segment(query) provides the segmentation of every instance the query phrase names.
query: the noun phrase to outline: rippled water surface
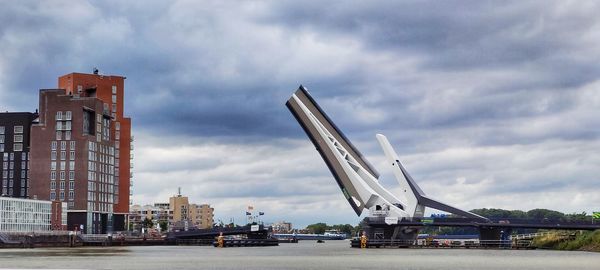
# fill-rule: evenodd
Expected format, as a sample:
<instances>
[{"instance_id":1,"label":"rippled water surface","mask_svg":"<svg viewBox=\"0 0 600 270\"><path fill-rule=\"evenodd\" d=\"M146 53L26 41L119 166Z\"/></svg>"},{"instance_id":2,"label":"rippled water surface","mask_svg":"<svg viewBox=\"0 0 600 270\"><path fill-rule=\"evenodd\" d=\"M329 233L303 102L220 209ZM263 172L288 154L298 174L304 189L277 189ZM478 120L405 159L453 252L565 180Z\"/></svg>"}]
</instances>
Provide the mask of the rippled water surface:
<instances>
[{"instance_id":1,"label":"rippled water surface","mask_svg":"<svg viewBox=\"0 0 600 270\"><path fill-rule=\"evenodd\" d=\"M348 241L328 241L322 244L318 244L312 241L306 241L298 244L282 244L278 247L228 248L220 249L212 247L184 246L170 246L91 248L0 249L0 268L48 268L87 269L273 269L504 269L600 269L600 253L535 250L412 249L350 249Z\"/></svg>"}]
</instances>

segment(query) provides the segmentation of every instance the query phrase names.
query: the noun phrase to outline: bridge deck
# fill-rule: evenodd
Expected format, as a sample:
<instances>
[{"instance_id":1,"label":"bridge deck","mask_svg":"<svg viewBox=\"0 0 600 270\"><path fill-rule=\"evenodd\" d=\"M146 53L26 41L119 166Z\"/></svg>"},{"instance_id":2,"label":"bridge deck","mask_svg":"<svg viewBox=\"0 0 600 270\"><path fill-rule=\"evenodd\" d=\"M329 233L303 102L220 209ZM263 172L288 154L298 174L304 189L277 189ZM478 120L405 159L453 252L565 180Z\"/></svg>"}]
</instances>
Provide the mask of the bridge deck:
<instances>
[{"instance_id":1,"label":"bridge deck","mask_svg":"<svg viewBox=\"0 0 600 270\"><path fill-rule=\"evenodd\" d=\"M398 225L419 227L423 226L444 227L473 227L496 228L515 228L538 229L586 230L595 230L600 229L600 223L596 223L585 221L553 220L545 219L540 220L530 219L515 219L511 218L495 219L491 219L490 222L482 222L479 220L464 218L414 218L412 219L404 219L398 223ZM381 225L385 225L385 220L377 218L369 218L369 224L373 226Z\"/></svg>"}]
</instances>

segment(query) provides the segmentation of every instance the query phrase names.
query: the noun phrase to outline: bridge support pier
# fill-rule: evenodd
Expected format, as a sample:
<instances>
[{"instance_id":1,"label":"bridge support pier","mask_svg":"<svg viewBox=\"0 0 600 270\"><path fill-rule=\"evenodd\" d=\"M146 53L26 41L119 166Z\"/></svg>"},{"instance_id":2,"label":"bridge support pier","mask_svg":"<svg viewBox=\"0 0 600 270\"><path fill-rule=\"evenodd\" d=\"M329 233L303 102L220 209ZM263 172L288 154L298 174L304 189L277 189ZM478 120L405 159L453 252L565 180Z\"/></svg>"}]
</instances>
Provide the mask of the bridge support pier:
<instances>
[{"instance_id":1,"label":"bridge support pier","mask_svg":"<svg viewBox=\"0 0 600 270\"><path fill-rule=\"evenodd\" d=\"M371 219L367 217L361 222L361 226L367 237L367 247L407 247L415 244L418 234L422 226L410 226L399 224L387 224L379 219ZM352 242L352 247L360 247L360 239L354 239Z\"/></svg>"},{"instance_id":2,"label":"bridge support pier","mask_svg":"<svg viewBox=\"0 0 600 270\"><path fill-rule=\"evenodd\" d=\"M507 243L510 248L510 236L512 232L512 228L492 227L481 226L479 229L479 235L480 245L484 246L495 247L504 247Z\"/></svg>"}]
</instances>

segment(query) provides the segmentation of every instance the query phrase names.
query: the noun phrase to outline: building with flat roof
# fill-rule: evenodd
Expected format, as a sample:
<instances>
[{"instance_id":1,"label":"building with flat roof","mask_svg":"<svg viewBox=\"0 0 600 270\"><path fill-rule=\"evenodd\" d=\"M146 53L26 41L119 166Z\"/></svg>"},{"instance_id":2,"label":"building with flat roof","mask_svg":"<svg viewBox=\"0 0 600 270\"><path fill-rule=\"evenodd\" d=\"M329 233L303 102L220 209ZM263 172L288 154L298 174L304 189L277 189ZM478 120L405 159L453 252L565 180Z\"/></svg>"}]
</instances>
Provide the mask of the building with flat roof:
<instances>
[{"instance_id":1,"label":"building with flat roof","mask_svg":"<svg viewBox=\"0 0 600 270\"><path fill-rule=\"evenodd\" d=\"M0 156L3 162L0 162L1 181L1 195L18 198L29 198L29 167L30 137L30 130L31 126L37 118L37 113L23 112L6 112L0 114Z\"/></svg>"},{"instance_id":2,"label":"building with flat roof","mask_svg":"<svg viewBox=\"0 0 600 270\"><path fill-rule=\"evenodd\" d=\"M37 200L16 198L4 197L0 197L0 232L28 232L49 231L54 228L59 229L66 227L66 220L61 212L63 205L59 203L53 205L53 202L45 200ZM53 216L54 213L60 214Z\"/></svg>"},{"instance_id":3,"label":"building with flat roof","mask_svg":"<svg viewBox=\"0 0 600 270\"><path fill-rule=\"evenodd\" d=\"M118 184L115 180L115 142L110 131L112 119L106 103L93 96L81 95L70 95L65 93L64 89L46 89L40 91L39 99L40 105L39 123L32 126L30 163L31 167L31 197L44 200L67 202L68 208L68 229L81 228L87 233L104 233L113 230L113 225L115 194Z\"/></svg>"},{"instance_id":4,"label":"building with flat roof","mask_svg":"<svg viewBox=\"0 0 600 270\"><path fill-rule=\"evenodd\" d=\"M125 87L124 82L127 77L115 75L105 75L99 74L95 69L94 74L72 73L61 76L58 80L58 88L65 90L67 95L80 96L95 97L102 101L105 105L111 120L109 129L110 137L114 138L115 146L115 183L116 189L114 192L114 230L123 230L131 201L130 196L132 195L131 191L133 174L132 169L133 165L132 161L133 157L133 137L131 133L131 118L125 116L124 112L125 106L124 107Z\"/></svg>"}]
</instances>

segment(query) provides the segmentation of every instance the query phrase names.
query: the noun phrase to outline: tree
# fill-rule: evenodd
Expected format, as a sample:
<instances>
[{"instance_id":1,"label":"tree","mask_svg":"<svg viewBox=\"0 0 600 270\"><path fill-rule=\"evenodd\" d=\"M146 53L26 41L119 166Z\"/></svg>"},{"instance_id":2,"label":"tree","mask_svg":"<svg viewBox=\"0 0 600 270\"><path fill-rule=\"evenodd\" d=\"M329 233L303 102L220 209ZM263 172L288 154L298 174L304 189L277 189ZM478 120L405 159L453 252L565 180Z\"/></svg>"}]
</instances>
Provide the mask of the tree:
<instances>
[{"instance_id":1,"label":"tree","mask_svg":"<svg viewBox=\"0 0 600 270\"><path fill-rule=\"evenodd\" d=\"M166 232L168 229L168 222L163 220L164 221L160 221L159 224L161 231L162 232Z\"/></svg>"},{"instance_id":2,"label":"tree","mask_svg":"<svg viewBox=\"0 0 600 270\"><path fill-rule=\"evenodd\" d=\"M143 228L150 228L154 226L154 222L150 219L149 218L145 218L142 222L141 224Z\"/></svg>"},{"instance_id":3,"label":"tree","mask_svg":"<svg viewBox=\"0 0 600 270\"><path fill-rule=\"evenodd\" d=\"M352 225L348 224L336 224L338 225L333 225L329 228L345 233L350 236L350 235L354 235L353 234L354 227Z\"/></svg>"},{"instance_id":4,"label":"tree","mask_svg":"<svg viewBox=\"0 0 600 270\"><path fill-rule=\"evenodd\" d=\"M307 226L306 228L312 233L317 234L323 234L328 228L328 227L326 223L315 223L317 224L312 224Z\"/></svg>"}]
</instances>

